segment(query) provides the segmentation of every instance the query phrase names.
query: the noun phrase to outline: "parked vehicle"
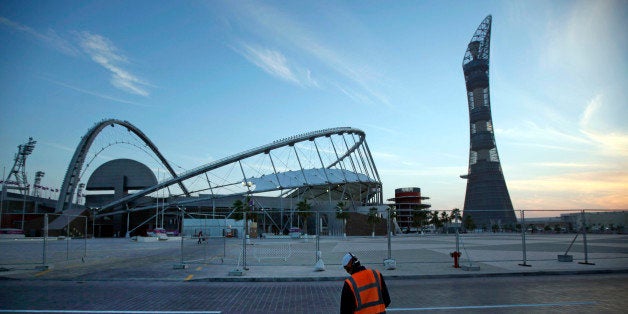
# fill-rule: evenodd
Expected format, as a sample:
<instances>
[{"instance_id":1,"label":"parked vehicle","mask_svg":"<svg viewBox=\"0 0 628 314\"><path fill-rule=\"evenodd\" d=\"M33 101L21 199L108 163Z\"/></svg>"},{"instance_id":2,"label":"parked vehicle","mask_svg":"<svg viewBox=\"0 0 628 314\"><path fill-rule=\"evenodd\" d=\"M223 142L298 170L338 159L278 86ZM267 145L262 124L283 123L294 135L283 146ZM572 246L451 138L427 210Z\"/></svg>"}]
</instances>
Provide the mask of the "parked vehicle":
<instances>
[{"instance_id":1,"label":"parked vehicle","mask_svg":"<svg viewBox=\"0 0 628 314\"><path fill-rule=\"evenodd\" d=\"M289 229L289 234L291 238L300 238L301 236L301 229L297 227L293 227Z\"/></svg>"},{"instance_id":2,"label":"parked vehicle","mask_svg":"<svg viewBox=\"0 0 628 314\"><path fill-rule=\"evenodd\" d=\"M147 231L147 235L153 237L157 237L161 240L167 240L168 236L166 230L163 228L155 228L155 229Z\"/></svg>"}]
</instances>

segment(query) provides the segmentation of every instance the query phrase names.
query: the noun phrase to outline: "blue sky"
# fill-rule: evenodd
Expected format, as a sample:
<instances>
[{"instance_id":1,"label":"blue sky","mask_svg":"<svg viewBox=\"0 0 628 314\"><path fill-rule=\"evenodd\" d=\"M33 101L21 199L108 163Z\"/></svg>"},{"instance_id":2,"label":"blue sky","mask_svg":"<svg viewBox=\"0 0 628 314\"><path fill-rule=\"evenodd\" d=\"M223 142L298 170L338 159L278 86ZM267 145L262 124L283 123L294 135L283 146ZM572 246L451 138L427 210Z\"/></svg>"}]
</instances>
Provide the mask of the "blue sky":
<instances>
[{"instance_id":1,"label":"blue sky","mask_svg":"<svg viewBox=\"0 0 628 314\"><path fill-rule=\"evenodd\" d=\"M75 148L89 127L106 117L128 120L148 135L178 170L188 169L295 134L332 127L349 126L364 130L385 188L384 198L393 197L395 187L420 187L436 211L463 206L466 182L458 177L467 171L469 143L467 99L461 65L467 44L479 24L490 13L493 17L491 48L491 102L497 145L510 194L516 209L628 209L628 111L626 90L628 86L628 1L128 1L0 1L0 6L0 107L0 165L9 172L17 147L31 136L39 142L26 163L30 182L38 169L47 172L41 184L52 187L59 186Z\"/></svg>"}]
</instances>

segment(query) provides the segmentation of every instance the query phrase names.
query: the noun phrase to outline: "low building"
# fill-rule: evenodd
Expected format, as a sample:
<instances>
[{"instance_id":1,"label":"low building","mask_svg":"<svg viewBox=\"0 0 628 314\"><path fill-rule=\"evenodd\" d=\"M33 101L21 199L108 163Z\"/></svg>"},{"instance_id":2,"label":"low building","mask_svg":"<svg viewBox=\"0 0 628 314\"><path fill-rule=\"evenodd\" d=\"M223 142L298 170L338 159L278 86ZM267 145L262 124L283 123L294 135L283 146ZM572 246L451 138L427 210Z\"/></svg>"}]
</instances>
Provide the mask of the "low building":
<instances>
[{"instance_id":1,"label":"low building","mask_svg":"<svg viewBox=\"0 0 628 314\"><path fill-rule=\"evenodd\" d=\"M413 215L416 210L425 210L431 208L431 204L424 203L423 201L429 199L429 197L425 197L421 195L421 189L417 187L407 187L405 188L399 188L395 189L395 198L389 199L387 200L394 202L397 216L396 219L398 226L404 231L412 230L415 226L413 224Z\"/></svg>"}]
</instances>

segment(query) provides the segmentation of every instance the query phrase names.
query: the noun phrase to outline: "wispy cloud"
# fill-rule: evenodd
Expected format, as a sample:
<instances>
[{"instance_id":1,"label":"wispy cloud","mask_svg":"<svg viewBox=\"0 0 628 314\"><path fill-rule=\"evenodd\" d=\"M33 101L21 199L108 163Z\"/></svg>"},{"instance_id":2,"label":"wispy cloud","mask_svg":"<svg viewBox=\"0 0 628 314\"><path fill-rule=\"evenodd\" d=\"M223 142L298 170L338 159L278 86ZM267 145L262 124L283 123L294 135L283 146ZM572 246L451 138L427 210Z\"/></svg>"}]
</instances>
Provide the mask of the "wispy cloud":
<instances>
[{"instance_id":1,"label":"wispy cloud","mask_svg":"<svg viewBox=\"0 0 628 314\"><path fill-rule=\"evenodd\" d=\"M588 103L583 113L582 114L580 121L580 125L586 129L589 125L594 116L601 106L602 105L602 101L601 100L602 96L601 95L597 95Z\"/></svg>"},{"instance_id":2,"label":"wispy cloud","mask_svg":"<svg viewBox=\"0 0 628 314\"><path fill-rule=\"evenodd\" d=\"M56 143L45 142L41 143L41 144L49 146L66 152L71 152L71 153L75 152L75 148L68 147L64 145Z\"/></svg>"},{"instance_id":3,"label":"wispy cloud","mask_svg":"<svg viewBox=\"0 0 628 314\"><path fill-rule=\"evenodd\" d=\"M56 31L49 29L45 32L40 32L30 27L10 20L4 17L0 17L0 24L26 35L66 55L73 57L78 57L82 55L81 50L85 53L95 62L106 69L111 73L111 84L115 87L129 93L146 97L150 95L146 87L151 85L121 66L124 64L129 64L128 60L116 47L111 41L103 36L85 31L73 33L76 35L72 40L68 40L59 35ZM102 97L102 94L91 94ZM84 92L86 91L76 88L74 89ZM107 99L119 101L120 100L109 98ZM78 40L78 46L76 46L76 40Z\"/></svg>"},{"instance_id":4,"label":"wispy cloud","mask_svg":"<svg viewBox=\"0 0 628 314\"><path fill-rule=\"evenodd\" d=\"M573 1L566 8L562 7L563 16L549 20L544 32L547 39L540 41L546 45L540 47L543 57L540 63L549 68L559 67L572 73L583 75L597 72L622 59L625 53L617 42L625 42L623 30L616 27L625 26L625 16L621 14L625 11L625 1Z\"/></svg>"},{"instance_id":5,"label":"wispy cloud","mask_svg":"<svg viewBox=\"0 0 628 314\"><path fill-rule=\"evenodd\" d=\"M567 130L563 128L553 125L551 126L543 125L531 120L525 120L519 125L506 129L496 129L495 132L500 138L504 137L509 139L509 143L541 147L562 150L566 150L573 151L575 146L577 150L583 149L583 145L587 146L592 144L592 141L581 133L576 129Z\"/></svg>"},{"instance_id":6,"label":"wispy cloud","mask_svg":"<svg viewBox=\"0 0 628 314\"><path fill-rule=\"evenodd\" d=\"M600 94L592 98L587 104L581 115L579 123L581 133L585 135L591 142L598 146L598 150L604 155L618 156L623 157L628 157L628 135L620 130L616 130L609 132L605 132L599 131L596 125L598 125L605 120L598 117L606 104L604 101L604 96Z\"/></svg>"},{"instance_id":7,"label":"wispy cloud","mask_svg":"<svg viewBox=\"0 0 628 314\"><path fill-rule=\"evenodd\" d=\"M608 155L618 157L628 157L628 134L620 133L600 133L593 131L585 131L584 132L591 140L595 141L596 144L600 146L599 151L602 155Z\"/></svg>"},{"instance_id":8,"label":"wispy cloud","mask_svg":"<svg viewBox=\"0 0 628 314\"><path fill-rule=\"evenodd\" d=\"M302 86L318 86L317 82L311 77L311 71L299 67L289 62L285 56L279 51L244 43L242 43L239 48L232 48L237 52L243 56L248 60L269 74L283 80Z\"/></svg>"},{"instance_id":9,"label":"wispy cloud","mask_svg":"<svg viewBox=\"0 0 628 314\"><path fill-rule=\"evenodd\" d=\"M367 95L363 93L357 91L349 87L346 87L341 84L336 83L338 84L333 84L340 92L357 103L368 104L373 104L375 103L373 99L372 99Z\"/></svg>"},{"instance_id":10,"label":"wispy cloud","mask_svg":"<svg viewBox=\"0 0 628 314\"><path fill-rule=\"evenodd\" d=\"M399 160L400 156L399 155L388 152L377 151L373 151L372 153L374 157L375 157L379 160L389 160L395 161Z\"/></svg>"},{"instance_id":11,"label":"wispy cloud","mask_svg":"<svg viewBox=\"0 0 628 314\"><path fill-rule=\"evenodd\" d=\"M325 73L319 73L319 77L327 77L338 76L343 81L329 86L337 89L342 93L359 103L392 105L384 94L377 90L381 77L367 65L344 57L324 42L318 39L314 32L310 31L306 25L292 17L288 14L273 7L259 2L250 3L244 2L234 2L232 10L237 16L232 22L241 24L247 30L258 38L274 45L285 47L287 51L291 51L299 55L299 60L303 63L307 62L313 65L322 65ZM318 78L314 81L332 81L328 78L323 79Z\"/></svg>"},{"instance_id":12,"label":"wispy cloud","mask_svg":"<svg viewBox=\"0 0 628 314\"><path fill-rule=\"evenodd\" d=\"M539 167L563 168L568 168L581 169L585 168L594 169L599 169L601 165L597 163L586 163L566 162L540 162L536 163L531 163L532 166Z\"/></svg>"},{"instance_id":13,"label":"wispy cloud","mask_svg":"<svg viewBox=\"0 0 628 314\"><path fill-rule=\"evenodd\" d=\"M433 177L442 178L444 174L446 176L456 178L465 171L464 167L452 167L445 166L437 167L420 167L420 165L412 164L413 167L403 168L398 167L398 165L390 168L378 168L378 172L379 172L381 176L410 177L418 178L425 177Z\"/></svg>"},{"instance_id":14,"label":"wispy cloud","mask_svg":"<svg viewBox=\"0 0 628 314\"><path fill-rule=\"evenodd\" d=\"M143 80L126 70L120 65L128 62L127 58L119 52L115 45L108 39L99 35L84 31L77 34L82 48L91 58L95 62L111 72L111 83L116 87L127 92L146 97L150 95L146 87L150 85Z\"/></svg>"},{"instance_id":15,"label":"wispy cloud","mask_svg":"<svg viewBox=\"0 0 628 314\"><path fill-rule=\"evenodd\" d=\"M103 94L87 90L56 80L40 76L40 78L47 81L57 85L61 86L86 94L98 97L103 99L110 100L116 102L144 107L152 107L148 105L135 102L117 98L113 97Z\"/></svg>"},{"instance_id":16,"label":"wispy cloud","mask_svg":"<svg viewBox=\"0 0 628 314\"><path fill-rule=\"evenodd\" d=\"M52 48L64 54L71 56L76 56L80 55L79 50L71 44L68 40L64 39L60 36L53 30L49 29L44 33L38 31L32 28L18 23L10 20L4 17L0 17L0 24L8 27L16 31L23 33Z\"/></svg>"}]
</instances>

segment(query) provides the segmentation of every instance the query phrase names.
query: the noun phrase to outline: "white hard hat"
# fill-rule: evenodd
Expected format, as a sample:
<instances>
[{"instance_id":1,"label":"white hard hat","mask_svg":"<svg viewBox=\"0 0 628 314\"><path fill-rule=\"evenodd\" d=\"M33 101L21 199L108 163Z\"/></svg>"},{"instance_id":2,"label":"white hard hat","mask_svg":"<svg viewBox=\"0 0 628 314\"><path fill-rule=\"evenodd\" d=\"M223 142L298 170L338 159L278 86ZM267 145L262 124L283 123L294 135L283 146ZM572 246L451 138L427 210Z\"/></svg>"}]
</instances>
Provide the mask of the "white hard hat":
<instances>
[{"instance_id":1,"label":"white hard hat","mask_svg":"<svg viewBox=\"0 0 628 314\"><path fill-rule=\"evenodd\" d=\"M351 260L355 258L356 262L357 261L357 257L356 257L350 253L348 253L343 256L342 261L341 263L343 267L345 267L349 264Z\"/></svg>"}]
</instances>

